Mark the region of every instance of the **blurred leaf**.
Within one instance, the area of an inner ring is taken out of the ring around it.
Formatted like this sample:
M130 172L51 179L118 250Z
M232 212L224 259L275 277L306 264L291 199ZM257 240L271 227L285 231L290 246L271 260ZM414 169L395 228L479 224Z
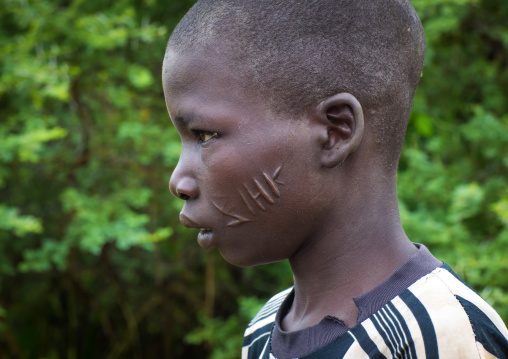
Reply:
M18 236L23 236L29 233L42 233L42 225L40 220L32 216L26 215L20 215L18 209L0 205L0 229L14 232Z
M129 79L134 86L140 89L145 88L153 84L153 78L151 74L147 69L137 65L130 65L128 72Z
M425 115L417 115L415 119L415 126L418 133L425 137L428 137L432 135L434 131L432 123L430 117L429 117Z

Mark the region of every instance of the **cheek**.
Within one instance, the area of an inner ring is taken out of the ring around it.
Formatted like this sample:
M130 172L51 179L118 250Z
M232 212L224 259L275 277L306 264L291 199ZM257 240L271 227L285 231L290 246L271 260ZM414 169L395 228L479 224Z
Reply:
M279 206L282 189L284 185L282 179L284 168L282 161L267 160L260 150L247 153L241 151L225 151L219 152L202 157L207 169L202 182L211 205L225 216L227 226L235 227L248 222L256 222L273 212L275 208Z
M241 181L250 171L248 161L239 154L238 151L229 150L228 148L221 148L217 149L205 149L202 153L202 159L205 171L203 173L203 180L202 182L205 186L209 184L215 187L219 186L225 188Z

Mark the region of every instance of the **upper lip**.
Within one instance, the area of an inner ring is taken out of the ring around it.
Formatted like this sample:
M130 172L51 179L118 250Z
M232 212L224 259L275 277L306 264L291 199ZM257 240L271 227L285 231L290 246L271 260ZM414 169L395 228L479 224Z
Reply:
M184 226L188 228L195 228L203 230L209 230L210 228L204 225L200 224L199 224L194 220L190 218L186 215L184 213L180 213L179 220L180 218L180 221L183 225Z

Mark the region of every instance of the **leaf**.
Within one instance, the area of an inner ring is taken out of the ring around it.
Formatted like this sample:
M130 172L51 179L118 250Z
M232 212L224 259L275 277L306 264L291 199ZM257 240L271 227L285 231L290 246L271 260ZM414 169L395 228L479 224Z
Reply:
M432 123L430 117L422 114L415 117L414 122L415 120L415 126L418 133L425 137L429 137L433 135L434 131Z
M141 66L137 65L131 65L128 70L128 76L131 83L134 87L141 89L147 88L153 84L153 78L149 70Z

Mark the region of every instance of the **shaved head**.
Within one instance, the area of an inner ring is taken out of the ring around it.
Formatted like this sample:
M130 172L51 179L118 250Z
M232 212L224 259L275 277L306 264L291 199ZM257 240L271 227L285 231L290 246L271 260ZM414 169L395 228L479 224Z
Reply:
M296 117L309 112L323 100L337 93L347 92L355 96L364 108L366 130L371 132L386 169L390 172L395 172L409 117L414 93L422 71L425 52L425 40L422 25L409 0L200 0L181 21L173 33L168 44L168 49L180 54L215 47L235 65L231 70L240 73L245 79L246 87L256 92L276 112L290 113Z

